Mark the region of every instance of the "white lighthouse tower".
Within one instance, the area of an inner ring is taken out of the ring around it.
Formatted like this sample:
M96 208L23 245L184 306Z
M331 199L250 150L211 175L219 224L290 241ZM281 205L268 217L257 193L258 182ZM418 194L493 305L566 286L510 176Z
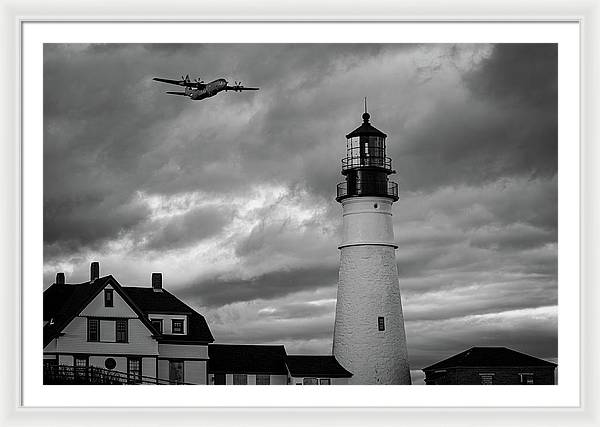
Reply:
M347 135L347 155L342 161L342 173L346 181L338 184L336 200L342 204L343 216L343 237L339 247L341 251L333 347L333 354L342 366L353 374L350 384L411 384L405 333L395 254L395 246L392 222L392 203L398 200L398 188L395 182L389 181L388 176L393 173L390 158L386 157L386 135L370 124L365 100L365 111L362 125Z

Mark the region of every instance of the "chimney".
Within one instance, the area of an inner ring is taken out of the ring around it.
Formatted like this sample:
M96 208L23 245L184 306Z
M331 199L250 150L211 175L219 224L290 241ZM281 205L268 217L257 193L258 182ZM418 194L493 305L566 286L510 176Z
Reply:
M155 293L156 292L162 292L162 273L152 273L152 287Z
M90 268L90 282L92 282L97 279L99 278L99 263L97 262L92 262Z
M60 272L56 274L56 278L55 283L59 285L64 285L65 283L65 274L62 272Z

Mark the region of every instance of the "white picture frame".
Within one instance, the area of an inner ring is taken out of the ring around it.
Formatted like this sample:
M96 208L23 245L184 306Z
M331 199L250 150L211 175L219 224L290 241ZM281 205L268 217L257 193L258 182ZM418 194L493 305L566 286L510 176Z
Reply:
M592 285L598 276L597 267L593 264L598 235L593 213L597 211L597 174L593 166L598 157L598 149L590 142L598 140L598 126L593 118L598 112L599 88L593 84L594 73L598 71L598 5L591 0L571 6L565 1L552 3L533 1L514 3L489 2L485 5L463 0L441 7L431 0L417 5L397 5L386 2L371 2L358 5L310 2L301 5L285 6L270 2L264 12L258 13L249 5L233 2L209 6L190 2L178 4L181 10L175 11L167 4L157 1L143 2L143 14L140 3L131 1L115 6L103 6L94 0L85 4L61 0L51 4L20 2L3 0L2 16L8 24L3 29L2 45L6 60L1 74L6 96L2 103L2 127L5 142L2 146L3 176L2 197L9 202L2 215L3 256L0 264L6 281L3 291L3 317L7 341L0 355L7 372L14 372L1 388L3 425L103 425L108 423L120 425L159 424L195 425L201 422L212 425L263 425L267 423L281 425L329 424L362 425L368 424L401 425L484 425L493 419L494 425L598 425L600 419L595 402L598 398L598 369L593 361L598 360L597 316L593 304L599 302L598 292ZM21 108L21 51L20 38L23 23L36 20L127 20L138 21L167 19L179 22L198 19L219 22L242 20L282 21L365 21L404 20L417 22L434 21L490 23L494 21L578 21L581 25L582 66L581 81L581 239L580 300L581 398L579 407L521 408L403 408L391 406L365 409L343 408L239 408L228 408L225 404L220 408L34 408L22 406L21 329L16 326L22 323L21 297L22 263L21 254L21 178L27 171L21 168L22 155L20 118Z

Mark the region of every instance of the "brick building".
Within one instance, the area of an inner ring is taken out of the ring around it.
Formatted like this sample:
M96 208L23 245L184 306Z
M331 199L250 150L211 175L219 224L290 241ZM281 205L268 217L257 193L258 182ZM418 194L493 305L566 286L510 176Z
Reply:
M425 384L430 385L526 385L534 384L555 385L555 370L557 364L504 347L473 347L465 351L422 369L425 374Z

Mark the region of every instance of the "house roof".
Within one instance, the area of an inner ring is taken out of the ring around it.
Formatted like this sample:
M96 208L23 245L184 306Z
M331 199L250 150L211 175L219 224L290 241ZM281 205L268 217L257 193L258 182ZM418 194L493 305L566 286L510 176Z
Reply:
M94 281L68 285L64 284L52 284L43 294L43 320L50 322L43 327L43 342L45 347L53 338L59 335L62 330L91 300L98 292L106 286L112 276L105 276Z
M162 342L213 342L214 339L204 317L178 299L168 291L156 292L151 288L123 287L110 275L93 280L95 281L76 284L52 284L44 293L44 304L43 311L44 321L50 321L44 327L44 347L57 336L72 319L79 314L106 285L111 284L114 288L132 308L157 339ZM180 313L188 315L188 333L184 335L161 335L152 326L147 317L147 313L158 312Z
M162 292L155 292L151 287L122 287L125 292L145 314L156 313L179 313L188 315L188 330L186 335L160 335L158 339L162 342L184 342L188 341L213 342L214 340L207 323L204 317L169 292L163 289Z
M292 377L319 377L342 378L347 378L352 377L352 374L341 366L334 356L326 355L289 355L286 359L287 366Z
M458 367L479 367L502 366L507 367L516 366L556 367L557 364L532 356L504 347L473 347L460 353L429 366L422 369L423 371Z
M283 345L244 345L222 344L209 344L208 349L209 356L208 367L208 373L268 374L277 375L287 375L287 370L285 362L286 353Z

